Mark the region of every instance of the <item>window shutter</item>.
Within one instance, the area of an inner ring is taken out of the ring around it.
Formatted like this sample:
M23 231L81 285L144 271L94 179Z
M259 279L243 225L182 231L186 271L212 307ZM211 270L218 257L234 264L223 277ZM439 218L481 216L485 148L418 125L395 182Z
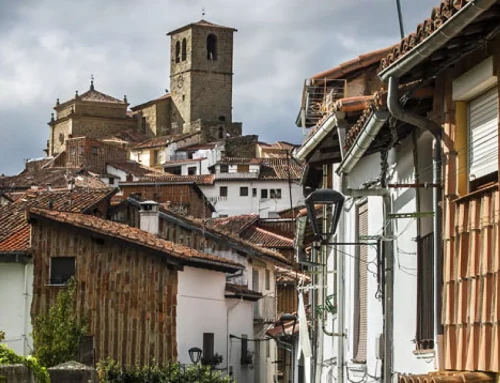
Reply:
M434 257L433 250L433 232L419 239L417 246L417 315L416 344L418 350L428 350L434 348L434 292L433 283L434 279L433 272L433 261Z
M367 302L367 282L368 272L367 268L368 260L368 250L367 246L359 246L356 259L356 293L355 322L354 351L354 361L360 363L366 363L367 355L367 325L368 321ZM368 205L366 203L358 207L358 220L357 224L358 238L364 236L368 236Z
M498 89L495 87L469 102L468 107L469 147L469 176L471 180L477 179L494 172L498 170Z

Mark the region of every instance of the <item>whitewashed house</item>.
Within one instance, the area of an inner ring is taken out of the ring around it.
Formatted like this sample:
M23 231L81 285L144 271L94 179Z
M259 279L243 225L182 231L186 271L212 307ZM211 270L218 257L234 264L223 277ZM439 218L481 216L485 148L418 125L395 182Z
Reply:
M203 192L214 205L219 217L247 214L257 214L264 218L270 218L277 217L278 212L299 205L302 201L302 189L299 183L301 169L293 160L284 158L223 158L209 169L214 173L214 180L212 185L200 185Z
M432 140L431 134L392 119L386 106L394 96L399 102L398 90L373 92L370 86L380 86L374 70L389 49L363 54L351 71L339 71L342 65L312 77L305 92L314 92L313 85L337 86L336 81L342 79L342 87L324 97L318 97L317 102L323 105L323 115L318 117L316 108L304 109L301 122L314 127L303 144L295 153L296 158L308 164L303 183L311 189L322 188L332 189L344 195L345 200L336 235L312 250L313 260L327 266L313 278L312 286L317 302L323 308L317 316L318 324L314 331L313 368L304 374L311 374L315 382L338 381L360 381L387 382L396 377L398 372L424 374L434 369L434 317L432 313L433 301L433 255ZM432 92L409 93L406 107L418 114L425 114L432 101ZM307 219L298 219L298 252L307 250L311 243L307 238ZM320 215L320 224L329 222L331 215ZM367 80L364 88L360 88L361 79Z

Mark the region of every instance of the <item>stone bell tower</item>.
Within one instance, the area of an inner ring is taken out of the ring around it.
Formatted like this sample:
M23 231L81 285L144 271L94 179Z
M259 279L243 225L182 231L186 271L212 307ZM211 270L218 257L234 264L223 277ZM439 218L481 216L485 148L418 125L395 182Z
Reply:
M171 39L170 87L173 106L172 111L172 122L178 130L186 133L201 131L208 134L205 141L230 136L241 135L241 124L232 124L232 93L233 71L233 34L236 29L213 24L205 20L201 20L168 33Z

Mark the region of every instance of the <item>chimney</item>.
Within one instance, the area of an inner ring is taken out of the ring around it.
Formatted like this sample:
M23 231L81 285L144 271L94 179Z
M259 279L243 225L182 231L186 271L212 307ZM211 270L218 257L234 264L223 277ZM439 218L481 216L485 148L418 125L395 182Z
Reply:
M152 234L157 235L159 232L159 204L154 201L144 201L140 203L139 218L139 228Z

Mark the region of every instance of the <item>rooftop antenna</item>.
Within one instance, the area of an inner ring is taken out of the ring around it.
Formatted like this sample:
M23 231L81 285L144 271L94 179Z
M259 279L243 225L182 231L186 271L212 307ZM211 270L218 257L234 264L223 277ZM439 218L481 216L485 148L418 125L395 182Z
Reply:
M403 21L400 0L396 0L396 1L398 16L400 31L401 38L402 40L405 36Z
M93 92L94 88L94 76L95 75L91 74L91 81L90 90L92 90Z

